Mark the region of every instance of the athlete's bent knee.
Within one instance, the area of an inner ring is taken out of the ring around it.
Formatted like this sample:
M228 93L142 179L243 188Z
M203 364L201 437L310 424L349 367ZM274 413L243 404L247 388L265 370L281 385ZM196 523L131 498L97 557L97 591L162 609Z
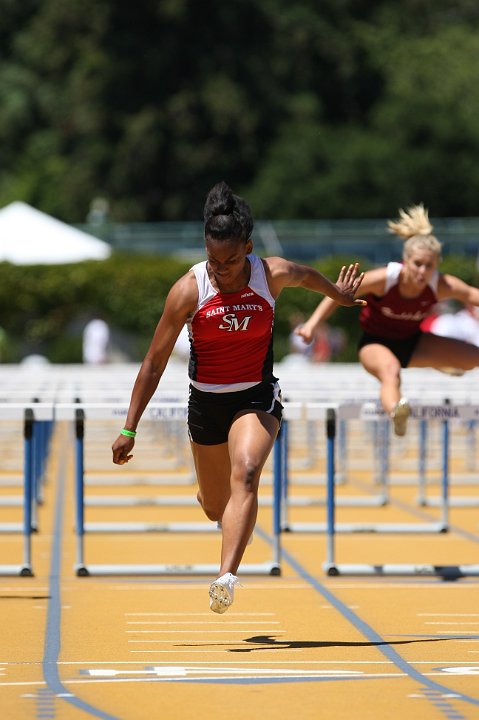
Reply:
M260 465L250 462L233 469L232 476L232 481L236 480L240 484L242 488L248 492L256 492L258 484L258 481L261 470Z

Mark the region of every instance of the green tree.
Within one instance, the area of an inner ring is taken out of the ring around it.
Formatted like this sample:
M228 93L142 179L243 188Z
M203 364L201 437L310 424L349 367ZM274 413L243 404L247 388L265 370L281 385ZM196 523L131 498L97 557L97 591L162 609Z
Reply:
M24 0L0 0L0 103L0 205L19 198L70 222L84 222L92 197L108 197L115 221L197 220L201 215L204 197L212 184L223 178L250 199L258 217L358 217L390 215L398 205L422 198L439 214L475 214L479 180L473 160L477 150L477 66L479 9L475 0L377 0L325 0L319 4L313 0L232 0L228 3L188 0L139 0L132 5L101 0Z

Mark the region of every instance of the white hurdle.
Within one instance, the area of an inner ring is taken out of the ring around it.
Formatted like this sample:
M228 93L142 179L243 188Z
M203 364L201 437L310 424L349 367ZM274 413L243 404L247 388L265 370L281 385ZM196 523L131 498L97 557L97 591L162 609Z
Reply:
M123 522L91 523L85 522L84 445L84 435L85 423L92 419L111 419L124 418L127 413L127 404L111 403L58 403L55 408L57 420L69 420L75 423L76 449L75 455L76 461L76 531L77 541L75 571L78 576L103 575L211 575L216 573L218 565L208 564L97 564L85 563L85 533L148 533L153 532L166 533L170 532L203 533L218 532L212 522L196 523L159 523ZM253 575L281 575L281 555L278 511L273 508L273 530L272 559L262 563L242 564L241 573ZM187 409L184 402L171 402L167 403L151 402L144 413L144 419L164 422L180 419L186 421ZM275 474L279 476L275 483L280 486L280 461L282 440L280 436L276 442L274 455L276 467Z
M16 522L0 523L0 533L22 533L22 561L17 564L0 564L0 576L18 576L33 577L31 537L34 529L34 505L36 501L35 488L44 458L40 455L47 450L43 441L44 437L40 439L38 430L41 422L52 421L53 417L53 403L31 403L27 405L20 403L11 402L0 404L0 420L23 420L24 453L23 484L22 521Z
M448 459L443 455L443 472L441 506L441 518L438 522L432 521L425 523L412 522L400 523L335 523L335 533L376 533L431 534L447 532L449 523L448 466ZM376 422L384 419L385 415L378 401L338 404L319 402L308 402L305 407L307 416L310 420L326 419L326 411L331 408L335 409L336 415L339 420L361 419L366 422ZM468 418L475 416L476 409L470 406L435 405L437 406L412 406L412 416L418 418L431 417L435 419L444 418L450 419L459 417ZM328 522L319 523L315 522L291 522L285 521L282 528L290 532L319 533L328 532ZM447 422L443 426L443 453L447 452L449 443L448 436L449 428ZM329 507L330 502L329 492L325 503ZM335 498L335 507L339 505Z
M479 576L479 565L471 564L446 565L420 564L394 564L372 565L358 563L352 564L337 563L335 556L335 536L336 532L335 513L335 491L334 442L336 434L336 419L341 414L356 414L358 408L336 406L326 409L328 448L328 484L327 555L323 568L329 576L350 575L396 576L421 575L439 576L447 580L455 580L469 576ZM441 421L443 429L443 474L442 493L444 512L447 513L448 501L449 441L449 420L455 419L475 420L479 415L479 407L471 405L454 405L450 403L442 405L425 405L412 407L412 415L418 419L432 419ZM443 530L447 529L447 514L442 518ZM366 417L372 418L371 409L367 407Z

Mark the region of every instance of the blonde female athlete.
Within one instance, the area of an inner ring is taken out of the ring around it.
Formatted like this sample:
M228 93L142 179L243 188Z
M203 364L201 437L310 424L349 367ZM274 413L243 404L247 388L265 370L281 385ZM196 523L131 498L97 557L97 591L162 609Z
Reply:
M410 409L407 399L401 396L401 368L411 367L454 368L464 371L479 366L479 347L460 340L437 336L420 330L420 326L434 304L444 299L455 299L467 304L479 305L479 289L470 286L455 276L439 273L438 268L441 257L441 244L433 234L427 211L422 204L399 211L400 218L395 222L388 221L389 230L405 240L402 263L391 262L387 266L365 272L359 295L366 297L367 305L360 312L359 319L363 332L358 345L360 362L368 372L377 378L381 384L380 395L384 410L391 416L396 435L405 435ZM308 320L296 331L306 342L310 342L321 323L329 318L337 306L335 300L328 297L321 302Z
M159 382L181 329L187 323L190 340L188 426L198 482L198 500L208 518L221 523L222 535L221 562L217 580L212 583L209 591L211 611L222 613L232 604L237 571L256 521L258 504L257 495L261 471L272 448L280 425L282 409L280 390L273 372L272 334L275 301L284 287L303 287L329 296L338 304L352 306L365 303L354 298L362 279L357 266L343 267L335 285L314 269L277 257L261 258L252 253L253 220L249 206L222 181L209 191L204 210L204 228L207 260L195 265L173 285L167 297L164 310L134 384L125 426L112 446L114 463L123 464L131 459L138 423Z

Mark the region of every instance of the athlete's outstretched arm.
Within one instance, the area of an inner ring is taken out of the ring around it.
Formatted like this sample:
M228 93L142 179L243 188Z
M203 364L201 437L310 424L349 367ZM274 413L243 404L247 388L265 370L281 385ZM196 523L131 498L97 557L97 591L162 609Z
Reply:
M294 332L307 343L311 342L315 336L321 324L327 321L340 304L330 297L325 297L319 304L308 319L299 327ZM383 292L386 275L386 268L380 268L365 272L363 275L361 285L358 292L359 295L364 295L369 293L373 293L380 296Z
M440 276L438 287L438 297L440 300L445 299L455 299L464 303L465 304L479 306L479 289L466 283L462 280L455 276L446 274Z
M280 257L269 257L264 260L269 286L273 296L278 297L281 291L286 287L302 287L325 295L331 298L340 305L348 306L365 305L364 301L355 298L364 277L364 273L358 273L360 264L356 263L342 267L336 283L334 283L321 273L310 266L299 264Z
M174 284L166 299L164 311L159 321L149 348L142 363L133 387L129 408L124 428L131 431L135 431L143 413L158 385L174 347L177 338L189 315L196 307L198 294L196 281L193 273L187 273ZM131 458L131 454L134 444L134 437L126 436L120 434L112 447L114 464L123 464Z

